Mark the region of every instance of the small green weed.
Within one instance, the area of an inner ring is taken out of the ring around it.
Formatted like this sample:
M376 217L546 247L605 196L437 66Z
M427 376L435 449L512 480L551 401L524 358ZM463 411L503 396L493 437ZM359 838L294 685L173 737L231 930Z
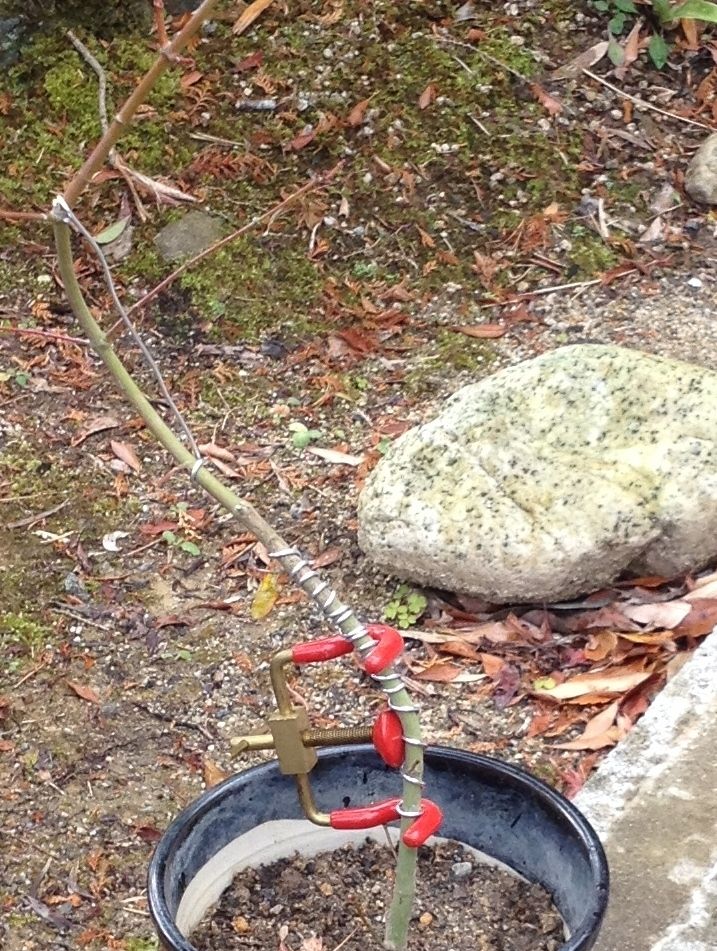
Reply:
M292 445L298 449L303 449L322 436L321 431L310 429L300 422L291 422L288 428L292 432L291 441Z
M196 557L201 554L200 548L192 541L182 539L176 535L173 531L167 530L162 533L162 538L169 547L182 551Z
M126 938L124 944L126 951L158 951L159 948L158 939L154 937L145 938L139 937L129 937L131 938Z
M42 625L21 613L5 612L0 614L0 645L14 646L23 648L33 655L42 648L47 638L47 631Z
M425 611L428 603L424 595L407 585L403 584L397 588L392 599L384 610L384 619L395 622L399 629L405 629L416 624Z

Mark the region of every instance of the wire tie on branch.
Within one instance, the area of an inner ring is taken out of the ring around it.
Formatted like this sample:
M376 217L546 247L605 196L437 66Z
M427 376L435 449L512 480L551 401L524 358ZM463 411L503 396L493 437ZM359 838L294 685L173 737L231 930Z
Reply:
M202 457L198 457L194 463L191 470L190 475L192 481L196 482L198 474L200 470L205 464L206 460Z
M409 783L413 784L422 788L426 785L424 781L405 772L402 772L401 775L404 780Z
M402 801L396 805L396 812L403 818L417 818L423 815L423 810L405 809Z

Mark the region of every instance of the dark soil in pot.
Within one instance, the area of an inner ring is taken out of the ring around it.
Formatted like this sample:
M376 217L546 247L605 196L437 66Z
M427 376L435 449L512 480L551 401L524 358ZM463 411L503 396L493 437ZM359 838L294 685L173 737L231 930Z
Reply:
M306 951L363 951L367 948L382 948L383 924L396 862L388 846L368 841L358 849L348 846L308 858L298 855L240 873L211 912L191 935L192 944L200 951L229 951L252 948ZM530 884L501 869L478 862L475 855L456 842L442 842L420 849L418 891L409 951L556 951L564 942L563 923L548 893L538 885Z

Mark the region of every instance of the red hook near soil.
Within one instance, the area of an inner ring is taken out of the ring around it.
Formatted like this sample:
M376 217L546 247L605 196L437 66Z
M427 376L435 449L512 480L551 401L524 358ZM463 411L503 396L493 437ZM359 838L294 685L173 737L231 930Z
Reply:
M401 799L388 799L368 806L338 810L330 812L330 826L338 830L356 830L367 829L384 824L400 818L399 809ZM439 828L443 818L442 810L431 800L423 799L421 804L422 814L416 818L402 836L403 843L410 848L417 848L425 843Z
M366 829L385 824L399 818L398 806L402 800L395 798L382 801L362 807L350 808L332 811L330 815L330 826L335 829Z
M293 662L298 665L317 662L322 662L334 659L349 653L353 650L352 644L341 636L336 635L295 645L290 649Z
M424 844L428 838L437 832L443 820L442 810L431 800L423 798L421 802L422 814L416 818L403 835L402 840L406 846L416 848Z

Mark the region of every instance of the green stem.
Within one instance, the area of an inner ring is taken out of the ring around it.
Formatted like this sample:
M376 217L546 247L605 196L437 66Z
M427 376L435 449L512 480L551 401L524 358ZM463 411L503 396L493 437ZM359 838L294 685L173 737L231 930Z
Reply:
M69 225L53 219L53 226L60 273L68 300L92 347L101 359L120 390L141 416L156 439L189 474L195 468L196 458L162 419L121 361L88 308L74 270ZM415 891L416 851L400 842L398 852L395 889L387 920L386 947L400 951L405 947ZM286 542L256 510L202 466L194 476L196 482L262 542L269 551L281 551L289 548ZM423 751L421 746L407 745L404 771L419 781L423 773ZM416 712L399 712L405 737L421 742L420 720ZM316 575L301 581L300 572L296 582L323 609L329 600L329 593L314 595L322 580ZM420 808L421 792L418 784L404 781L402 792L403 807L408 811ZM342 634L349 636L361 626L352 610L339 625ZM396 706L412 706L411 696L405 688L391 695ZM298 555L290 554L279 559L289 573L301 561ZM374 644L367 636L354 645L358 651ZM332 611L347 607L337 599L331 602ZM410 825L411 819L403 819L401 827L403 832ZM396 672L390 667L381 673L387 675Z
M141 416L156 439L189 474L193 473L197 460L156 411L139 386L125 367L88 308L74 270L70 226L51 215L60 272L68 300L92 347L101 359L120 390ZM118 115L63 194L67 203L71 208L107 159L108 155L158 79L216 6L217 0L204 0L181 31L175 36L165 54L161 54L130 96ZM395 887L387 919L385 945L393 951L404 951L414 901L417 851L399 842ZM194 475L195 481L271 551L283 551L289 548L286 542L256 510L202 466ZM412 710L399 712L404 736L420 745L422 734L418 715L407 690L403 688L390 696L394 704ZM407 743L404 773L420 781L423 774L423 747ZM331 596L327 593L314 595L322 580L315 574L303 580L299 571L296 582L323 610ZM404 780L402 791L403 807L408 811L419 810L421 801L421 788L417 783ZM345 616L338 626L342 634L349 636L361 626L354 613L336 598L331 603L332 612L340 608L345 609ZM299 554L290 553L278 559L290 574L301 561ZM359 652L374 644L367 635L353 645ZM406 818L401 822L401 832L405 831L413 820ZM400 679L393 666L382 672Z

